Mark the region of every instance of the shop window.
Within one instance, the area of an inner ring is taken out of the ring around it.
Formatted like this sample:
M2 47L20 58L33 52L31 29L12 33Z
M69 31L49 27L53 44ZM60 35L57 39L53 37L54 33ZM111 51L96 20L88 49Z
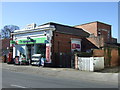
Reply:
M46 45L44 44L36 44L35 47L35 54L40 54L45 55L46 49Z

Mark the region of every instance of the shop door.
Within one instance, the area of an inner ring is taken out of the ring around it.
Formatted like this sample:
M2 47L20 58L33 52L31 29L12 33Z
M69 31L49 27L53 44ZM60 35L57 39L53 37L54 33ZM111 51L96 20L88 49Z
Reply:
M42 54L44 57L46 53L46 44L36 44L35 47L35 51L34 49L35 53L36 54Z
M32 44L28 45L30 44L26 45L27 51L27 60L29 60L31 64L31 57L33 54L34 49L33 51L34 48L34 45L30 45Z

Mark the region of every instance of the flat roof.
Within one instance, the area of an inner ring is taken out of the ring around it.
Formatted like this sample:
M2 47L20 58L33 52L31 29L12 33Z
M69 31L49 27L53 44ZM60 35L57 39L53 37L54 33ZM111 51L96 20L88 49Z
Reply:
M94 23L100 23L105 24L111 26L111 25L103 22L97 21L93 21L95 22L90 22L78 25L73 26L75 27L76 26L80 26L89 24Z

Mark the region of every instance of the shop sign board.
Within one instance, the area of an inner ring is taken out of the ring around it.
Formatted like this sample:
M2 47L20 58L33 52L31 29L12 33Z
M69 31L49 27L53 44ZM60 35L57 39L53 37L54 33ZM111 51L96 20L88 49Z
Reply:
M81 51L81 39L71 39L71 51L76 51L74 50Z
M50 46L48 45L46 45L46 63L51 63L51 58L50 55L51 57L50 52L51 54L50 50Z
M10 47L14 47L14 44L16 44L16 42L12 40L10 40Z
M30 44L41 43L45 43L45 42L47 39L47 37L42 37L38 38L28 39L23 39L16 41L18 45L19 44Z
M30 24L29 24L23 29L34 29L36 26L36 24L34 23Z
M16 42L12 40L10 40L10 44L15 44Z

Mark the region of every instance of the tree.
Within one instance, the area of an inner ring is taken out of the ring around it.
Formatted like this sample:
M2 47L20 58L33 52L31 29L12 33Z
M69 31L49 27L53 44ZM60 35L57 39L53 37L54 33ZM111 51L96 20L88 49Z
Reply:
M1 38L10 38L10 34L13 32L15 31L13 30L19 30L19 27L14 25L6 25L6 27L5 25L3 29L1 29Z

